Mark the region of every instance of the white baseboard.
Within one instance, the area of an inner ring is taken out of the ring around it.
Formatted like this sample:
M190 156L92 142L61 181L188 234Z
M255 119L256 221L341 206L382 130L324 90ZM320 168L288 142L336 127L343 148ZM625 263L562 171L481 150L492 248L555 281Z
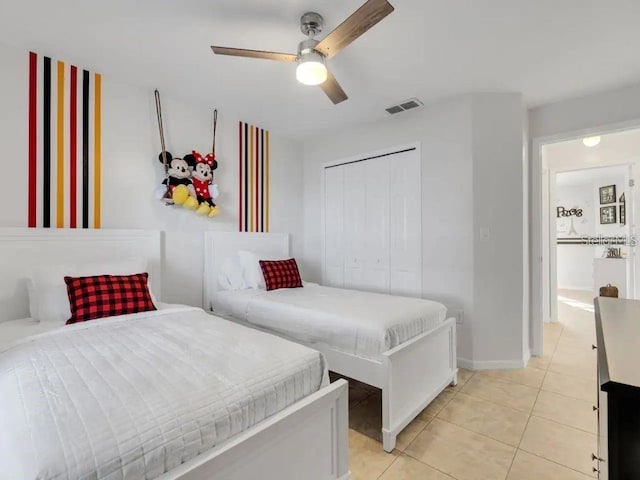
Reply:
M463 368L470 370L491 370L514 369L524 369L530 358L530 352L525 358L514 360L500 360L478 361L457 357L457 366Z
M529 346L527 346L524 352L523 361L525 369L527 365L532 356Z

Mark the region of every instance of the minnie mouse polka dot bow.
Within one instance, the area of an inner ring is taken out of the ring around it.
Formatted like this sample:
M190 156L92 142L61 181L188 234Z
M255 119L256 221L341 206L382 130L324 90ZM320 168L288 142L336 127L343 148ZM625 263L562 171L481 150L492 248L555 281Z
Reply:
M214 153L210 153L203 157L200 153L196 151L192 151L192 153L196 161L196 163L205 163L211 167L213 167L215 159L215 155Z

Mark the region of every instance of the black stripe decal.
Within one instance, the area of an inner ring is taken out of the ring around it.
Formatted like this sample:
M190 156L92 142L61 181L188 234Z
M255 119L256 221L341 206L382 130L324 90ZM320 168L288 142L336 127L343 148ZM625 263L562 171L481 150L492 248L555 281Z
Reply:
M43 217L42 226L49 229L51 225L51 208L50 204L51 196L51 57L44 57L43 80Z
M82 128L82 179L82 228L89 228L89 100L90 78L88 70L83 70L83 85Z
M265 172L264 149L264 130L260 128L260 135L261 153L260 151L261 159L260 157L261 163L261 197L260 224L260 231L264 233L265 227Z
M245 212L244 210L245 220L244 231L247 232L249 231L249 216L248 212L249 204L249 174L249 143L248 139L249 135L248 124L246 123L244 124L245 130L245 181L245 196L244 200Z

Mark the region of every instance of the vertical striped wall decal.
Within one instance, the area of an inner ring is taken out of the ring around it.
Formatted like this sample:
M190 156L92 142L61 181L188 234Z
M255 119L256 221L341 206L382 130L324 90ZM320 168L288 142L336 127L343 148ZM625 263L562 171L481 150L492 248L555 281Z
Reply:
M240 232L269 232L269 132L243 122L239 122L238 134L239 140L238 160L239 164L239 217L238 224Z
M95 171L94 176L94 223L93 227L97 229L101 228L101 126L102 89L101 88L102 78L100 74L95 74L94 79L94 153L94 167Z
M64 141L64 119L65 111L64 107L65 69L63 62L59 61L57 63L57 137L56 145L57 147L56 158L57 168L56 179L56 228L64 228L64 158L65 154Z
M28 173L28 228L36 227L37 221L36 197L37 185L37 86L37 79L38 61L36 53L30 53L29 66L29 124Z
M265 208L266 226L265 231L268 232L270 228L270 210L269 206L270 198L270 131L265 131L266 137L266 184L265 188L266 192L266 210Z
M249 169L249 163L248 159L249 157L247 137L249 133L249 127L247 123L244 126L244 191L244 200L243 204L244 218L244 230L245 232L249 231L249 225L248 221L249 217L248 208L248 203L247 199L248 197L249 185L248 181L249 175L248 173Z
M82 107L82 228L89 228L89 138L89 97L90 91L89 72L83 69L83 79L82 96L83 100Z
M249 203L249 209L250 213L249 220L249 231L254 233L254 206L255 186L254 182L255 170L255 164L253 159L254 151L254 130L255 128L252 124L250 127L249 150L249 168L250 172L249 181L249 190L250 194Z
M102 80L100 75L83 70L79 79L79 69L75 66L30 52L29 56L28 109L29 113L28 158L28 212L27 225L31 227L82 228L101 228L101 180Z
M51 60L48 56L44 58L43 83L43 192L42 197L43 201L42 214L42 226L46 228L50 228L51 172Z
M265 208L265 189L265 180L266 174L265 170L264 153L264 130L260 129L260 154L261 170L263 174L261 178L260 191L260 206L261 204L260 216L261 222L260 227L260 231L264 231L265 224L264 220Z
M238 150L239 154L238 163L239 172L238 179L238 190L239 194L238 211L238 231L241 232L243 231L242 217L242 209L243 187L242 181L243 175L243 140L243 131L242 122L238 123L239 142L239 146Z
M77 225L77 133L77 67L71 65L70 74L70 102L69 106L70 112L70 118L69 141L70 145L69 164L69 228L77 228Z
M259 194L260 190L259 186L260 178L259 157L258 153L259 147L259 129L255 127L255 162L256 166L255 183L255 218L254 231L259 232L260 213Z

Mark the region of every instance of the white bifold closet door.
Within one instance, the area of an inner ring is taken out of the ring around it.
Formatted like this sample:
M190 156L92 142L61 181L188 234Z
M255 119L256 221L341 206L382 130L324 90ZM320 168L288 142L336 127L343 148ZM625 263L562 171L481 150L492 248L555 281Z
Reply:
M324 283L331 286L405 295L420 296L422 284L420 165L417 150L411 150L325 168L324 217L325 221L324 242Z

